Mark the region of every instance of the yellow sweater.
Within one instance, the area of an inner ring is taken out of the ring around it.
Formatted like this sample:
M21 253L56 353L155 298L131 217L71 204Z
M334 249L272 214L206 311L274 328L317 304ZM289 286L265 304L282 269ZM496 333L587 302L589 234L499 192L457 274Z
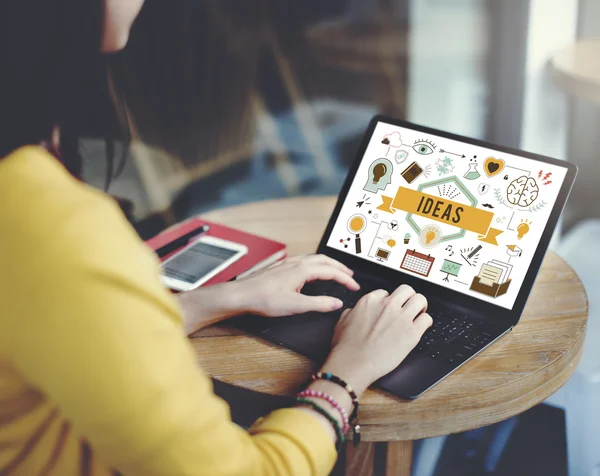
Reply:
M334 446L323 426L312 416L294 409L279 410L255 425L249 434L231 422L228 406L212 393L211 382L195 362L194 355L181 326L181 314L174 299L160 284L154 254L143 245L111 199L73 179L52 156L40 147L24 147L0 162L0 475L103 475L108 474L141 475L325 475L331 471L335 458Z

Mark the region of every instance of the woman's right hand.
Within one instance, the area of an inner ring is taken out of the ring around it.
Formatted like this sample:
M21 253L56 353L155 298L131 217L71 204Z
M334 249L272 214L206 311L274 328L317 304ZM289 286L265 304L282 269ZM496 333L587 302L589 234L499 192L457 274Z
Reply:
M322 370L337 375L352 385L358 395L362 394L371 384L396 368L417 344L426 330L432 325L432 317L426 313L427 301L423 295L416 293L409 285L402 285L391 294L384 290L376 290L362 297L353 309L344 311L336 327L332 344L332 351Z

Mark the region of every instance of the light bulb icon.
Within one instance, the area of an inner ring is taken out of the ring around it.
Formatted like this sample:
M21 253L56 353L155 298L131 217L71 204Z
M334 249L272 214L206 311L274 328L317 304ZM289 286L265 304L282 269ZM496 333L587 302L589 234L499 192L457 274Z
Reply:
M430 249L434 248L439 245L442 239L443 235L442 230L438 226L434 225L427 225L426 227L422 228L419 237L419 243L425 248Z
M391 249L392 248L396 245L396 241L393 239L388 239L387 242L387 247L388 245Z
M524 219L522 219L520 224L517 227L517 232L518 234L517 239L522 239L530 230L530 226L532 223L531 221Z
M377 184L381 178L382 177L387 173L387 168L384 163L380 163L376 165L375 166L373 170L373 184Z

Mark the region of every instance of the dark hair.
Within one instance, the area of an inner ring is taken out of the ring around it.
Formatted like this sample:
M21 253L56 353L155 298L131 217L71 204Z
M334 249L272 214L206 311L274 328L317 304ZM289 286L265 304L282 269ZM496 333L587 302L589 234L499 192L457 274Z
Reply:
M83 135L101 136L112 141L119 133L116 126L114 107L110 98L108 84L108 58L100 53L104 19L104 0L1 0L0 5L0 63L2 71L0 78L0 159L21 146L49 141L54 126L60 126L60 150L55 153L74 176L81 178L82 172L79 138ZM112 175L114 148L109 145L108 150L109 167L108 178Z
M61 133L59 158L74 176L81 178L82 172L79 138L85 136L105 138L107 146L107 186L112 175L115 152L114 139L120 138L129 143L129 123L133 124L136 137L149 145L158 147L181 159L186 166L197 163L200 157L214 157L233 144L249 142L253 127L250 100L255 81L266 18L267 0L210 0L147 2L133 30L129 46L124 52L108 56L100 53L105 0L0 0L0 160L14 150L24 145L49 141L53 127L59 124ZM114 174L118 174L124 163L122 159ZM112 88L109 89L109 62ZM131 111L132 121L126 114Z
M216 158L225 153L242 149L251 142L255 126L252 106L252 95L255 89L261 49L264 44L268 2L264 0L170 0L166 1L147 1L132 30L129 44L123 52L111 58L111 77L117 90L125 98L134 137L148 146L163 150L186 166L192 167L203 161Z

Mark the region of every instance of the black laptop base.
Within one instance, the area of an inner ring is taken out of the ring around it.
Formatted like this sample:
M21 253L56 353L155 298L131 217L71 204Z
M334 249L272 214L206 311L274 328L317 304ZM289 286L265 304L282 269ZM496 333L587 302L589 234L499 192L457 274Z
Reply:
M434 319L434 325L425 334L417 346L397 368L377 382L378 386L402 398L413 399L419 396L480 352L511 329L497 326L482 319L448 307L439 302L430 301L428 311ZM274 319L269 319L252 316L243 316L236 319L235 325L308 357L320 364L324 362L329 353L334 330L342 310L330 313L318 313L314 312ZM331 295L343 300L346 308L352 308L361 296L372 290L382 286L374 281L356 276L361 286L361 292L354 293L336 283L328 281L312 283L303 289L303 293L311 295Z

